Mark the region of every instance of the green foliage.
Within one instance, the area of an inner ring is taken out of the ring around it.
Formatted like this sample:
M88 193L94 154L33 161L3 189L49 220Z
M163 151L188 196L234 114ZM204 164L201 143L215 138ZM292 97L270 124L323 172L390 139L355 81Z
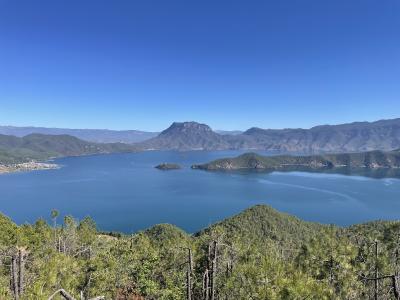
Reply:
M326 226L314 223L302 221L295 217L279 212L268 206L262 205L258 205L248 209L237 215L211 226L199 234L204 234L225 235L225 239L232 240L239 239L240 242L246 241L248 243L264 245L267 241L272 241L284 247L290 247L304 243L308 240L316 235L320 230ZM222 233L214 233L217 229Z
M0 214L0 245L15 245L17 241L18 237L18 228L16 224L14 223L7 217L2 214Z
M250 169L271 169L269 170L279 169L288 170L296 168L322 169L341 168L345 167L348 168L400 168L400 152L397 150L388 152L378 151L374 151L355 153L348 153L304 156L281 155L273 156L263 156L256 153L245 153L236 157L219 159L205 164L197 165L191 167L197 169L214 170Z
M54 208L51 212L51 217L52 219L56 219L59 215L59 211L55 209Z
M102 144L84 141L72 136L66 135L54 135L32 134L22 137L17 137L0 134L0 164L12 164L30 161L33 160L44 160L53 157L82 155L93 154L117 152L131 152L137 149L134 146L120 143L106 143Z
M399 265L400 222L374 222L343 228L307 222L265 206L254 206L238 215L218 223L192 236L172 225L162 224L132 235L110 235L97 231L95 222L89 216L79 221L70 216L65 217L61 226L53 228L40 218L35 224L18 226L5 216L0 215L0 299L13 299L10 283L10 257L19 249L25 249L27 253L25 269L25 291L21 299L47 299L56 289L63 288L78 299L81 291L86 298L102 295L109 299L140 296L150 299L178 300L186 298L186 273L188 269L188 249L191 249L194 265L192 284L194 299L202 299L203 276L206 269L210 270L209 244L217 240L216 299L369 299L373 291L372 282L362 279L373 277L376 265L380 275L395 274ZM387 280L380 282L381 299L391 299L391 281ZM374 242L378 240L379 250L378 260L374 260Z

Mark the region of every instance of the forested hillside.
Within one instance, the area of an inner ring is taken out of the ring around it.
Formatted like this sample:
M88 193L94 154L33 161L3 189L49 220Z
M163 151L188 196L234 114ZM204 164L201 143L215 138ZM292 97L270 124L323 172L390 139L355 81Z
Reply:
M135 150L135 147L126 144L116 143L102 144L87 142L68 135L54 135L32 134L21 138L19 137L4 135L0 135L0 163L17 163L35 160L40 160L47 159L51 157L68 156L95 154L118 152L130 152Z
M267 206L255 206L238 215L220 222L193 235L188 234L173 225L161 224L144 231L130 235L100 233L90 218L78 221L68 215L61 221L57 211L52 212L53 224L49 225L43 220L38 220L35 224L18 226L5 216L0 216L0 299L48 299L58 290L67 299L102 299L206 299L374 299L375 292L380 299L394 299L398 298L399 238L400 222L375 222L344 228L302 221L292 216L278 212Z
M193 169L216 170L258 169L280 170L294 168L324 169L343 168L363 168L367 169L392 168L396 169L400 168L400 150L395 150L386 152L380 151L374 151L355 153L328 154L322 155L298 156L287 155L263 156L256 153L246 153L233 158L225 158L216 160L208 163L192 166Z

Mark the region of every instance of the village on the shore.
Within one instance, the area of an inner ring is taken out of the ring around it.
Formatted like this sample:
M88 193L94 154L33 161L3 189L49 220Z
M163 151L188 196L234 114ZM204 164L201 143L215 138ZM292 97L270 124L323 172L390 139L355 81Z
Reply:
M20 172L38 170L58 169L59 165L52 163L47 163L41 162L32 161L28 162L12 164L0 164L0 174L7 173L16 172Z

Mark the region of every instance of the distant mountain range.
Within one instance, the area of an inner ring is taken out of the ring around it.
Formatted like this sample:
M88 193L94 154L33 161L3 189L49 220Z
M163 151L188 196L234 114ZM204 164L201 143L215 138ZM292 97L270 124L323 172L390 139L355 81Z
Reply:
M236 150L265 150L283 152L312 153L329 153L359 152L377 150L388 151L400 148L400 119L392 119L373 122L360 122L338 125L326 125L314 127L310 129L268 129L252 128L240 134L221 135L214 131L207 125L194 122L173 123L170 127L162 132L155 138L136 144L143 150L225 150L229 149Z
M255 149L275 150L291 152L313 153L330 152L358 152L376 150L388 151L400 148L400 119L393 119L391 120L382 120L374 122L359 122L337 125L327 125L317 126L310 129L292 129L272 130L256 128L252 128L246 131L242 136L251 137L247 148L254 146Z
M149 132L134 130L125 130L121 131L102 129L71 129L55 128L33 127L0 126L0 134L7 135L11 135L19 137L23 137L32 134L57 135L68 135L76 137L83 140L98 143L115 143L117 142L129 144L140 142L149 139L158 135L158 132Z
M10 135L18 137L23 137L32 134L57 135L68 135L76 137L83 140L98 143L121 143L132 144L141 142L157 136L160 132L152 132L136 130L119 130L97 129L79 129L57 128L35 127L0 126L0 134L6 135ZM216 130L217 133L224 135L236 135L244 132L236 130L231 131L221 130Z
M112 143L119 142L133 145L129 148L129 152L133 149L138 151L149 150L238 150L290 152L309 154L330 153L362 152L375 150L388 151L400 148L400 119L392 119L373 122L358 122L347 124L318 126L308 129L271 129L251 128L244 132L234 131L214 131L207 125L194 122L175 122L168 128L160 133L139 131L134 130L126 131L46 128L0 126L0 133L22 137L33 132L38 133L56 134L65 133L86 141L97 143Z

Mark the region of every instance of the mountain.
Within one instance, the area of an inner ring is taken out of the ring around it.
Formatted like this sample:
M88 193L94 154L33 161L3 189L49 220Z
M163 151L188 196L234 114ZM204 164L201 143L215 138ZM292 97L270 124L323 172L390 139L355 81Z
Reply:
M386 151L400 148L400 119L382 120L374 122L357 122L348 124L316 126L310 129L283 129L279 130L252 128L246 131L235 139L231 140L231 144L234 148L241 147L266 150L274 150L292 152L314 153L325 152L356 152L376 150Z
M7 135L11 135L19 137L23 137L30 134L61 135L70 135L86 141L101 143L115 143L117 142L130 144L144 141L157 135L159 133L153 132L149 132L134 130L122 130L122 131L102 129L70 129L56 128L32 127L0 126L0 134Z
M139 144L142 149L151 150L220 150L229 148L229 143L225 140L224 136L220 135L215 132L207 125L194 122L174 122L170 127L163 131L156 137Z
M113 143L103 144L84 141L68 135L53 135L32 134L22 137L9 136L5 135L0 135L0 163L18 163L33 160L40 160L47 159L51 157L70 156L119 152L131 152L135 150L135 146L119 143Z
M388 151L400 148L400 118L391 120L382 120L375 122L360 122L338 125L329 125L317 126L310 129L269 129L251 128L240 134L219 134L206 125L193 122L174 123L156 137L138 144L144 150L154 149L161 150L224 150L228 149L237 150L260 150L305 153L326 153L359 152L377 150Z
M152 132L136 130L120 130L98 129L78 129L58 128L36 127L30 126L26 127L8 126L0 126L0 134L21 137L32 134L59 135L70 135L86 141L101 143L115 143L117 142L130 144L142 142L149 139L157 136L160 132ZM242 134L244 131L234 130L230 131L226 130L216 130L215 132L222 135L235 135Z
M400 168L400 150L387 152L375 151L356 153L333 154L304 156L291 156L287 155L271 156L262 156L255 153L246 153L234 158L229 158L219 159L205 164L192 166L193 169L216 170L258 169L268 169L272 170L302 167L300 168L323 169L340 168L344 167L349 168L368 168L372 169L381 168Z
M264 129L253 127L244 132L236 131L214 131L207 125L194 122L173 123L170 127L160 133L131 130L123 131L84 129L72 129L24 127L0 126L0 133L21 137L33 133L60 134L66 133L80 139L97 143L109 143L120 142L129 144L134 143L137 150L258 150L302 153L307 154L361 152L376 150L388 151L400 148L400 118L389 120L382 120L374 122L359 122L337 125L325 125L313 127L309 129Z

